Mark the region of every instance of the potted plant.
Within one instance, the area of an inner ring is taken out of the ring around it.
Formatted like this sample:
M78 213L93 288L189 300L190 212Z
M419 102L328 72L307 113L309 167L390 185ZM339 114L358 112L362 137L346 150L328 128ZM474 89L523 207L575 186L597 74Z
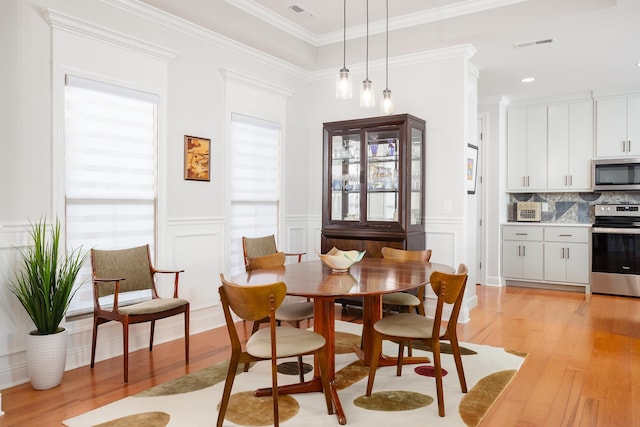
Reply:
M44 390L60 385L66 361L67 331L60 327L72 298L75 293L74 284L80 270L88 255L77 248L67 254L60 246L60 221L56 220L55 224L47 226L45 218L32 224L30 229L31 243L26 249L20 250L20 260L19 267L10 285L11 291L18 299L37 328L27 336L27 366L32 387L37 390Z

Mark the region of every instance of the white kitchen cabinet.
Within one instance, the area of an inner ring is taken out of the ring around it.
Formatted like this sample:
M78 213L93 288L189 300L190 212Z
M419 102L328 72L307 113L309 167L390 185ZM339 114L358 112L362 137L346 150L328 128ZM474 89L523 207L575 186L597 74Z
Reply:
M591 160L593 156L593 104L591 100L548 105L547 115L548 129L547 141L548 157L548 174L547 181L549 191L588 191L591 187Z
M503 236L502 249L502 271L504 279L529 280L543 280L543 228L535 226L509 226L502 229Z
M510 108L507 113L507 184L508 190L513 192L524 191L530 192L547 189L547 112L546 105L530 105Z
M640 94L625 96L596 99L596 157L640 156Z
M588 284L590 280L589 253L589 232L588 228L564 227L545 227L544 232L544 280L554 282L582 284Z
M584 287L586 293L590 292L590 226L586 225L565 226L559 225L531 225L510 224L502 226L502 278L513 283L524 282L530 285L534 284L543 288L563 289L567 286L575 286Z

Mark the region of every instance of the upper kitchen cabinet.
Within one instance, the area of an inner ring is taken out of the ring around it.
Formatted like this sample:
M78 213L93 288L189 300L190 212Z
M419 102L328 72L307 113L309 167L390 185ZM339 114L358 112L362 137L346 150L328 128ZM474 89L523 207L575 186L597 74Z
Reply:
M635 95L601 98L596 100L596 157L607 157L640 156L640 94Z
M593 156L593 104L591 100L577 102L553 104L548 105L547 115L548 127L547 143L548 155L548 191L588 191L591 187L591 160Z
M546 105L531 105L509 108L507 112L507 168L508 172L507 179L507 191L518 192L530 192L542 190L546 190L547 186L547 112Z
M425 248L424 211L424 164L425 121L407 114L324 123L323 177L323 203L321 249L324 254L333 247L345 250L367 250L367 256L380 257L382 246L416 250Z

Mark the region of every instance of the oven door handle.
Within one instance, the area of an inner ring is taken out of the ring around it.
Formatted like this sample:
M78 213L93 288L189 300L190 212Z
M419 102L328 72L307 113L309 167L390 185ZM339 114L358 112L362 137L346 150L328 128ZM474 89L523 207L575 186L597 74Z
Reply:
M609 234L640 234L640 228L613 228L597 227L592 228L592 233Z

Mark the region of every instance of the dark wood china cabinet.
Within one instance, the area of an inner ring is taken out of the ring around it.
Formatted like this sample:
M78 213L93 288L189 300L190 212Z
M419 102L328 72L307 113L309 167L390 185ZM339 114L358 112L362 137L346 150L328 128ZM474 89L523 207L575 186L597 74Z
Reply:
M418 250L425 249L424 208L424 179L425 121L408 114L395 115L324 123L323 178L323 203L321 249L324 254L333 247L344 250L366 250L369 257L381 257L381 247L386 246L403 249Z

